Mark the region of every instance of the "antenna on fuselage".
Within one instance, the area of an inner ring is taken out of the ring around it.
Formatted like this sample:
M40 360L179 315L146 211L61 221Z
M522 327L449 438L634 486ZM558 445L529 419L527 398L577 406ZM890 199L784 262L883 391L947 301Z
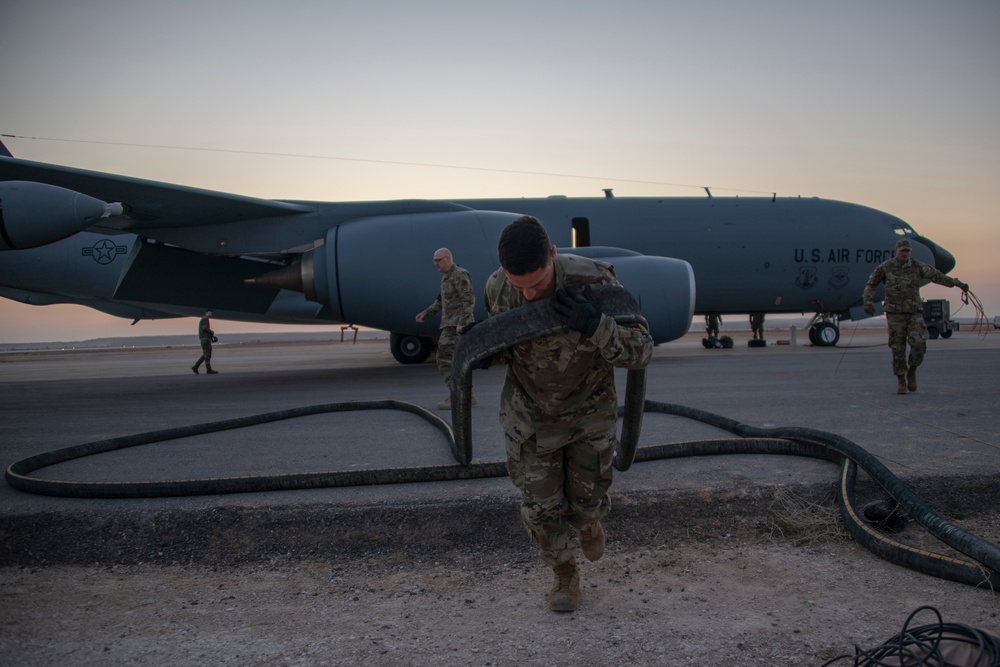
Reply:
M708 198L712 198L713 196L708 186L703 186L703 187L707 194Z

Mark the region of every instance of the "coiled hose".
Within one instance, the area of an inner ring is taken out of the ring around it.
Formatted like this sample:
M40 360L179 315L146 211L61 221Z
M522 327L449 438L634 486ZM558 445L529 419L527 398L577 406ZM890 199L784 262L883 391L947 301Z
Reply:
M741 439L659 445L641 450L637 460L661 459L710 454L782 454L812 457L840 463L841 471L837 500L841 515L852 537L875 554L891 562L934 576L976 586L987 585L996 590L1000 585L1000 546L964 531L937 514L873 455L858 445L838 435L801 427L757 428L705 411L685 406L646 401L645 410L690 418L739 435ZM915 548L892 539L872 527L861 515L855 503L854 487L859 466L884 491L919 524L944 543L976 561L972 562Z
M874 649L866 650L856 646L854 655L842 655L828 661L820 667L830 667L847 659L852 660L852 667L880 667L892 665L906 665L910 667L1000 667L1000 638L984 631L963 624L945 623L938 610L930 606L921 606L909 615L900 633ZM919 613L927 611L933 613L936 618L936 622L919 626L912 624Z
M221 494L398 483L460 480L506 476L505 462L472 463L471 419L469 397L471 386L471 363L518 341L552 332L553 321L540 311L545 305L517 308L472 328L456 376L459 396L452 395L456 428L420 406L394 400L345 402L319 405L96 441L40 454L12 463L6 471L6 481L13 487L26 492L53 496L87 498L139 498ZM627 386L620 445L616 449L616 468L627 469L632 462L720 454L771 454L813 457L842 464L837 501L848 529L856 541L886 560L929 575L972 585L1000 588L1000 547L966 532L937 515L870 453L840 436L812 429L793 427L760 429L695 408L644 400L644 375L642 382ZM30 473L54 464L114 450L318 414L373 409L401 409L424 418L444 434L458 463L446 465L160 481L93 482L31 478ZM876 530L858 513L853 491L858 467L935 537L973 560L963 560L903 545ZM735 438L669 443L636 449L643 413L648 411L680 416L707 423L739 436ZM609 294L602 306L613 312L622 295ZM628 314L618 313L616 317L628 318Z

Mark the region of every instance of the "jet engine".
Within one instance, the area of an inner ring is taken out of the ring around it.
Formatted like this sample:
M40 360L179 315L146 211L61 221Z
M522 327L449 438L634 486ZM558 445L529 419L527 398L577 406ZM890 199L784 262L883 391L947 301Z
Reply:
M110 204L87 195L57 186L27 181L0 182L0 250L21 250L49 244L83 230L105 217L122 214L123 208L120 203Z
M636 298L656 344L682 338L689 330L694 312L696 289L693 269L688 262L673 258L642 255L633 251L617 248L592 247L557 249L559 253L576 254L612 264L619 282Z
M449 247L458 265L470 271L477 294L476 318L487 317L481 291L491 273L498 268L497 241L503 228L520 214L469 209L453 210L363 218L331 228L322 243L288 266L250 280L252 284L296 290L330 309L331 319L391 331L394 356L403 363L420 362L428 356L438 329L438 322L416 323L415 315L432 303L438 291L440 276L435 273L431 259L436 248ZM691 266L683 260L643 255L616 247L559 248L558 252L579 254L613 264L619 280L637 299L655 342L662 343L682 337L690 327L695 301L695 282Z

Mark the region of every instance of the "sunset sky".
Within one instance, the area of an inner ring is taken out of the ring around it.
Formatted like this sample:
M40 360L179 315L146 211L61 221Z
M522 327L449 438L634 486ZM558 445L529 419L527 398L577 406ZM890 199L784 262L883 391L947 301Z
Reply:
M200 0L196 2L5 0L0 4L0 134L17 157L267 198L340 200L600 195L607 186L619 196L702 195L708 185L716 196L816 196L864 204L898 216L957 256L954 275L970 283L991 317L1000 313L1000 185L1000 2L903 0L812 2L786 0L678 2L666 0L461 2ZM195 320L131 322L77 306L31 307L0 298L0 343L195 332ZM948 297L958 309L958 292L931 286L924 297ZM262 330L251 325L219 322L218 331Z

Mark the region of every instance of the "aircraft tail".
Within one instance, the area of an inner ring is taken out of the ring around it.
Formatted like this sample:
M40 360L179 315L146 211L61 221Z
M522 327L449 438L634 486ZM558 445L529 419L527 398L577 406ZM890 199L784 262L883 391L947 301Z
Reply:
M0 156L9 157L13 157L12 155L3 142L0 138ZM1 135L4 136L9 136L7 135Z

